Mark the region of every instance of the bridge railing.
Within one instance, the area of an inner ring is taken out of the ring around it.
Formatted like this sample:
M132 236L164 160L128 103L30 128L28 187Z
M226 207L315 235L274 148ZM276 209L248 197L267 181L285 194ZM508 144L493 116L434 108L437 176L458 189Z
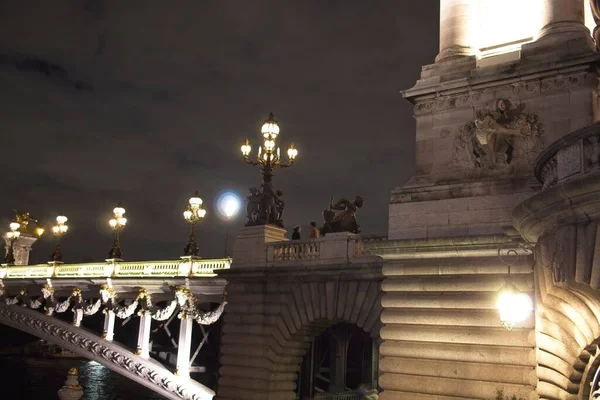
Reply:
M198 260L187 258L181 260L129 262L109 261L102 263L62 264L56 263L22 266L0 266L0 279L54 278L101 278L154 277L210 277L215 276L217 270L230 269L231 258Z
M339 263L352 263L363 262L373 258L365 249L365 241L372 240L371 236L362 236L346 233L331 233L323 237L315 239L310 239L302 241L296 240L291 240L272 242L267 244L267 264L272 266L302 264L301 265Z

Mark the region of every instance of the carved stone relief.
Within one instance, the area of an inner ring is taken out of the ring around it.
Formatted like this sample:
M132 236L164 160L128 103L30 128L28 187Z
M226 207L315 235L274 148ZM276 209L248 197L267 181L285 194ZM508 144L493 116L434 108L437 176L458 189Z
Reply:
M524 105L514 106L507 100L496 100L494 107L488 107L477 110L475 120L468 123L461 127L455 140L454 159L455 164L466 173L478 169L499 172L503 172L509 166L520 164L531 167L537 154L542 148L542 137L543 131L536 115L524 112Z
M597 86L597 80L595 76L586 71L539 80L539 79L486 88L479 90L470 90L466 93L448 95L442 94L438 94L435 98L419 101L415 104L414 111L415 115L417 115L454 109L464 107L482 107L488 97L483 95L490 92L501 93L511 93L519 97L528 97L576 88L588 84L592 87Z

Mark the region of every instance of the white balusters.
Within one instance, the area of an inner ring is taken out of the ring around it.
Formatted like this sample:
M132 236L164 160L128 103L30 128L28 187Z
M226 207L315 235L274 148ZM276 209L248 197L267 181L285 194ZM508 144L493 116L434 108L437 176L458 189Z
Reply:
M194 260L170 261L128 262L122 262L111 260L104 263L74 264L47 264L23 266L0 267L0 277L7 279L52 278L82 278L137 277L199 277L203 276L210 277L215 276L215 270L229 269L232 259L220 259Z

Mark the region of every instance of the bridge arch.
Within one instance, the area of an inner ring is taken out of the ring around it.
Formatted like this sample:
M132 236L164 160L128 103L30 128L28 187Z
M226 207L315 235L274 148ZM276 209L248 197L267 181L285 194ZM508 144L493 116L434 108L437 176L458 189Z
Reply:
M101 339L98 335L80 327L75 327L70 324L37 311L15 305L9 306L0 303L0 323L35 336L69 350L85 358L96 361L108 368L158 393L168 399L179 400L203 400L210 399L215 395L212 390L192 380L179 378L156 361L139 356L117 343Z
M379 339L381 304L381 263L375 263L370 266L364 265L361 273L343 274L338 271L331 275L314 276L296 280L282 271L275 276L271 275L268 282L242 281L228 276L228 306L224 319L221 353L221 364L219 385L216 398L223 400L246 400L261 399L294 400L298 373L304 356L310 347L312 340L330 326L343 322L359 326L375 340ZM359 272L362 268L354 267L354 272Z

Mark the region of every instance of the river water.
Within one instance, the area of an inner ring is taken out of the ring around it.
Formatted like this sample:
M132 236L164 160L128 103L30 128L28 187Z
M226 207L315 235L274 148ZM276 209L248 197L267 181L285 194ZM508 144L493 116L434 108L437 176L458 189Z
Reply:
M126 400L149 399L165 399L145 387L125 378L94 361L79 359L53 359L31 358L20 356L0 356L0 365L1 399L12 400L58 400L57 392L63 385L69 369L73 367L77 368L79 372L79 381L84 390L83 400Z

